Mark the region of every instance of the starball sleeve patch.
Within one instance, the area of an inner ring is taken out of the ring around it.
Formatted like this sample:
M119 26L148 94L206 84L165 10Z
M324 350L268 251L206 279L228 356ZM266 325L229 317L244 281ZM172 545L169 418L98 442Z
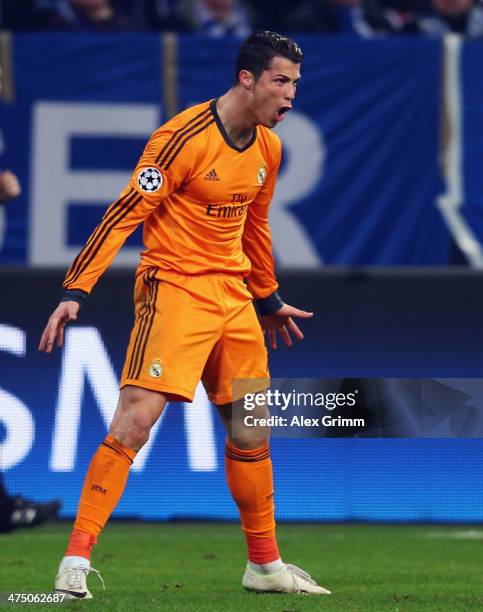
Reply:
M160 189L163 183L163 177L160 171L156 168L152 167L148 167L143 169L138 175L137 181L140 189L148 193L152 193Z

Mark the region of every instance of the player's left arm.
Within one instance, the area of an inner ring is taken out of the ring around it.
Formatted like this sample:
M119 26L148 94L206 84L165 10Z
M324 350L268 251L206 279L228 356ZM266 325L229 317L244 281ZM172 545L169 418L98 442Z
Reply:
M268 333L269 343L272 349L277 349L277 332L285 343L289 347L293 344L292 336L300 341L304 338L303 334L293 318L310 318L314 314L284 303L278 292L278 283L275 276L271 234L269 224L269 207L273 196L280 159L280 154L276 162L269 171L266 180L255 201L249 204L242 241L244 252L250 260L252 267L248 280L248 286L252 294L259 313L262 329Z
M313 313L299 309L290 305L284 303L275 313L264 315L260 314L260 318L262 329L268 333L269 342L272 349L277 349L277 331L287 346L293 346L292 335L298 340L302 340L304 336L302 332L294 320L294 317L305 318L311 318Z

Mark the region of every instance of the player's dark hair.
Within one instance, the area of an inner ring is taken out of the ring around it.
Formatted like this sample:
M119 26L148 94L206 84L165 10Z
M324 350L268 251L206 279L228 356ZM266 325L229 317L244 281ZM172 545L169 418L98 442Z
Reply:
M272 58L276 56L281 56L288 59L297 64L302 62L303 54L300 48L294 40L286 36L270 31L257 31L249 36L242 44L239 50L236 62L234 82L236 86L239 82L239 74L241 70L251 71L257 81L263 71L268 69Z

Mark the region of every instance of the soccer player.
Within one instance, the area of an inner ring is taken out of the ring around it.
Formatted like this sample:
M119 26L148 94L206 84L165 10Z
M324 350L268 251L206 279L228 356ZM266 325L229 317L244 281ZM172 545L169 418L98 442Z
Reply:
M267 352L264 340L265 329L271 348L277 348L277 332L288 346L303 336L293 318L313 315L284 303L278 295L268 220L268 211L281 158L281 143L272 130L291 108L300 74L302 51L291 38L263 30L248 37L239 50L234 84L223 96L185 110L160 127L150 139L126 189L109 208L68 271L64 282L65 296L48 321L38 349L50 353L55 345L62 347L65 324L77 318L79 308L130 233L144 221L144 246L135 283L135 319L121 379L120 399L107 436L92 459L84 483L74 527L55 582L55 589L73 598L90 598L85 578L90 571L91 550L123 493L131 464L169 400L192 401L200 378L226 427L226 471L229 488L238 507L248 549L248 564L241 583L248 590L273 592L328 594L305 571L281 561L275 534L272 467L269 452L269 428L244 428L240 411L231 407L241 397L232 397L232 379L251 379L268 386ZM267 416L267 407L259 407L254 416ZM252 301L256 302L261 317L259 321Z

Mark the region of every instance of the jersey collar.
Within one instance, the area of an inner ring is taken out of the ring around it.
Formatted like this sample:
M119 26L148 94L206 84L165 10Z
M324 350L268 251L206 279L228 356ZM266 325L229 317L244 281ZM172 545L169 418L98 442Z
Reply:
M253 134L251 138L244 147L239 147L233 142L228 134L225 129L222 123L218 114L216 106L218 98L212 100L210 104L210 108L213 115L215 119L216 124L224 139L227 144L232 148L238 152L243 152L253 145L256 139L257 135L257 128L255 127Z

